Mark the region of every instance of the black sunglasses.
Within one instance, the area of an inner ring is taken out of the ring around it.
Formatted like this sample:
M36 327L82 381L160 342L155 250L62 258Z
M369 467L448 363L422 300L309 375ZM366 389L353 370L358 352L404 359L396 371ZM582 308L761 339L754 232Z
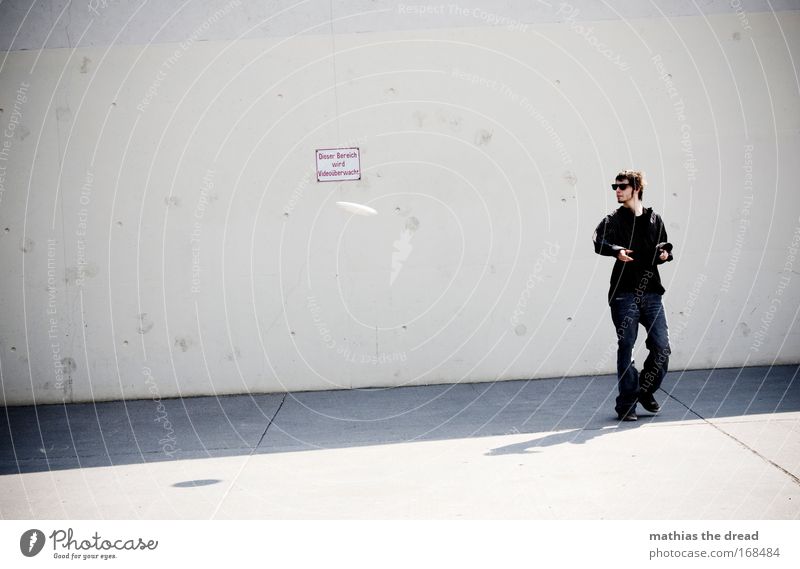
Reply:
M615 192L618 188L620 190L624 190L632 186L630 183L615 183L610 185Z

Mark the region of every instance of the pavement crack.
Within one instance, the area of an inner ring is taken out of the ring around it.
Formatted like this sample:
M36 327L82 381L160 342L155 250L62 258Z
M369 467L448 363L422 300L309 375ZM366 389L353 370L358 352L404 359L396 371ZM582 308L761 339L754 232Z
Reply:
M723 429L698 413L688 405L669 392L667 395L705 423L732 440L764 461L777 469L793 480L795 484L800 485L800 478L770 459L765 456L733 435Z
M273 423L277 415L280 411L287 397L288 393L284 393L280 403L274 414L270 419L265 429L256 445L253 448L250 454L252 455L261 444L263 441L270 427Z
M279 405L275 412L268 422L268 423L257 444L252 449L246 460L243 462L238 471L231 481L228 487L220 498L214 511L209 519L216 519L222 506L240 477L243 471L264 439L268 431L281 409L289 393L287 391L283 396Z

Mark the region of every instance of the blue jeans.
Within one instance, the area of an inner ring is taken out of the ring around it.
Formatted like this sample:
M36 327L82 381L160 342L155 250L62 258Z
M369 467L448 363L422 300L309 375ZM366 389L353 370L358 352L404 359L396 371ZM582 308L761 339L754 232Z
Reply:
M660 386L668 370L668 362L671 352L666 318L660 294L652 293L617 293L610 302L611 313L618 340L617 367L619 394L616 400L615 410L620 414L625 414L636 409L636 405L640 394L653 394ZM649 352L640 375L637 371L631 359L639 324L643 325L647 332L646 346Z

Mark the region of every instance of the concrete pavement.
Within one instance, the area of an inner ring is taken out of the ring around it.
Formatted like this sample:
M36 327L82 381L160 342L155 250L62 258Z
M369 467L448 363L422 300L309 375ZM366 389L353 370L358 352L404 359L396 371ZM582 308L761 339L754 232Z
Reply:
M303 518L690 519L798 519L800 515L800 366L670 372L658 396L663 410L655 417L642 412L637 423L619 423L614 415L615 377L608 376L360 390L5 408L0 418L0 516L5 519Z

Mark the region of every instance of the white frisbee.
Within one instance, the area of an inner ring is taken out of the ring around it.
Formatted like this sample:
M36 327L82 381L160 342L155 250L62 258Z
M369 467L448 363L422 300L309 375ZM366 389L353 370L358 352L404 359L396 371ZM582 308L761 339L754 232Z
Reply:
M368 206L351 202L339 201L335 204L345 211L358 215L367 216L377 215L378 212L374 209Z

